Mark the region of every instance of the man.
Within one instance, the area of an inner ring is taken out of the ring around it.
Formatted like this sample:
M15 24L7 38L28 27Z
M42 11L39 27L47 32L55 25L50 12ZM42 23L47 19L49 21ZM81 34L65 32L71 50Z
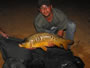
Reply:
M36 29L37 32L46 32L55 34L61 37L63 37L64 34L63 34L66 29L66 33L65 38L73 41L74 39L74 33L76 29L76 27L75 23L74 23L67 18L67 17L62 11L52 7L51 1L49 0L39 0L38 3L38 9L40 12L35 19L34 25ZM70 49L70 44L69 47Z

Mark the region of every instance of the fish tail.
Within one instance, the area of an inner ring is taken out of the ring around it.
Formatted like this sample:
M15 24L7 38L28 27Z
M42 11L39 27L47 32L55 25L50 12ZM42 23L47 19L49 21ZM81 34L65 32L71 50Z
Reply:
M70 40L66 40L68 46L72 41Z
M63 42L63 46L65 50L68 50L68 46L71 42L71 40L65 40L67 41Z
M68 45L67 44L63 44L64 49L67 50L68 50Z

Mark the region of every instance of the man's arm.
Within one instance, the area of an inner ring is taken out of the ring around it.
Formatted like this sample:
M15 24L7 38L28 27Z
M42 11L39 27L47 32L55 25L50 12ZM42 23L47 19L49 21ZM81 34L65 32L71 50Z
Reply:
M0 27L0 33L3 37L8 38L8 36Z
M56 9L56 13L59 20L58 25L57 24L58 30L57 35L61 36L62 38L64 34L64 30L67 28L67 24L69 21L68 17L60 10Z
M58 36L63 37L64 33L64 30L59 30L57 33Z

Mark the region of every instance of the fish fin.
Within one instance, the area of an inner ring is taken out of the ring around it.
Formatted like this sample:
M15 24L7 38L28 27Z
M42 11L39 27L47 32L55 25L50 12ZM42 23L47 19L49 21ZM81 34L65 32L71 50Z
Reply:
M68 46L71 42L71 40L65 40L62 44L65 50L68 50Z
M70 40L66 40L66 43L65 41L63 45L66 51L67 49L68 51L68 45L71 44L72 41Z
M47 48L43 46L44 47L40 47L45 51L47 51Z
M70 40L66 40L67 42L67 44L71 44L73 42Z
M59 47L62 45L58 44L55 46Z
M68 45L64 43L63 46L65 50L68 50Z

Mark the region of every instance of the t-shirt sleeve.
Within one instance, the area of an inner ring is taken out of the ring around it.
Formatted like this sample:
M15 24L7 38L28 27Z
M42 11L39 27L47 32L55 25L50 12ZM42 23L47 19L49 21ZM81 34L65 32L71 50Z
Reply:
M68 17L64 14L65 13L60 10L56 9L57 16L59 20L58 24L59 22L58 27L58 29L62 30L66 29L67 24L69 21Z

